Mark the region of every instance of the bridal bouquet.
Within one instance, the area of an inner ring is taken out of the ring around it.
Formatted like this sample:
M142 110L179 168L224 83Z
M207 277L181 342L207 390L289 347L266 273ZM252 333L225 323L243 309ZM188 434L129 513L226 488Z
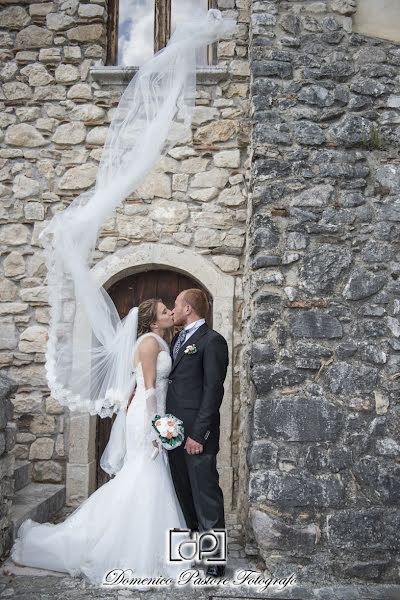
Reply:
M152 425L158 434L162 446L168 450L170 450L182 444L184 437L184 426L182 420L167 412L163 417L157 414L152 420Z

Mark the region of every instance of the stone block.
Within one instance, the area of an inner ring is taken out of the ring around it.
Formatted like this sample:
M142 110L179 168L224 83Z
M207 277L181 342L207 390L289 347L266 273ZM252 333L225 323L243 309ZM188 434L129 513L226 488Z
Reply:
M305 472L299 473L285 473L275 470L259 470L250 472L249 489L250 500L260 502L274 502L282 509L286 510L298 507L342 507L344 500L344 485L339 475L324 475L314 476Z
M397 508L382 510L381 506L380 507L347 509L328 515L326 519L328 545L333 548L352 549L359 547L368 548L370 551L375 550L379 551L387 549L395 551L400 549L400 539L399 535L400 525L400 512Z
M273 389L278 389L284 387L289 387L297 385L301 383L306 379L306 375L301 371L295 369L281 364L276 364L274 365L255 365L251 371L251 379L254 384L258 394L263 395L268 393Z
M39 325L34 325L29 327L22 332L20 336L19 350L22 352L32 353L33 352L39 352L44 353L47 347L48 333L46 327Z
M37 438L30 446L29 456L29 460L46 460L51 459L53 454L54 448L54 440L50 438Z
M325 373L326 380L332 393L337 394L365 394L372 393L378 381L378 371L376 368L362 364L352 364L342 361L338 361L328 367Z
M55 421L55 417L50 415L35 415L31 420L30 427L30 431L35 434L50 434L55 432L55 427L56 423Z
M343 425L343 414L336 406L324 398L292 395L282 397L271 398L267 400L257 399L254 410L254 433L256 437L265 437L279 438L294 442L337 440Z
M339 320L335 317L318 310L307 310L309 311L300 312L294 315L290 319L290 325L292 334L296 337L319 338L324 338L328 339L341 338L343 334L343 329Z
M50 460L45 460L43 461L36 461L33 463L32 476L33 480L37 482L46 483L59 483L63 481L63 465L59 462L54 461Z
M314 523L306 525L288 525L284 521L263 511L252 508L250 512L251 516L251 524L258 544L261 549L270 551L276 549L281 550L285 549L295 553L301 552L307 554L313 551L320 539L321 533L318 525Z

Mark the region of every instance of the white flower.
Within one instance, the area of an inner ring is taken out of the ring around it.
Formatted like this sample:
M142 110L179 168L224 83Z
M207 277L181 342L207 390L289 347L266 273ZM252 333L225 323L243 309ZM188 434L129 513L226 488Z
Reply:
M158 423L157 428L161 436L166 437L168 433L172 434L174 438L179 434L178 423L176 417L172 418L170 417L164 416L157 420Z
M196 348L195 344L191 344L193 345L188 345L184 351L184 354L193 354L197 352L197 348Z

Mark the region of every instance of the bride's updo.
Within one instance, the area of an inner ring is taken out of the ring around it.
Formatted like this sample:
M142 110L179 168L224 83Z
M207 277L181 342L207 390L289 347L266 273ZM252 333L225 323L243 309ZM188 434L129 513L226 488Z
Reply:
M151 298L140 303L138 307L138 326L137 337L144 334L152 331L149 325L157 320L157 306L159 302L162 302L162 300L158 298Z

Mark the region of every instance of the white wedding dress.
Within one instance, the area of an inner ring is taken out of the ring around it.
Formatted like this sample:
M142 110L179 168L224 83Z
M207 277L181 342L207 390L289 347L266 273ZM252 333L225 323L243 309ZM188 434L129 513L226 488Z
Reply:
M128 569L127 577L155 577L159 575L176 579L181 572L191 567L192 563L187 560L173 564L168 561L168 529L187 527L173 484L168 462L162 457L163 447L155 459L150 458L154 448L149 437L146 420L145 389L141 363L136 366L137 386L135 396L128 409L126 421L126 450L125 462L114 478L99 488L60 524L38 523L29 518L22 523L11 551L11 558L16 564L65 572L75 576L82 574L93 583L102 584L104 575L115 569ZM156 334L144 334L156 336L162 349L158 354L156 376L157 408L159 414L165 414L165 399L172 362L166 342Z

